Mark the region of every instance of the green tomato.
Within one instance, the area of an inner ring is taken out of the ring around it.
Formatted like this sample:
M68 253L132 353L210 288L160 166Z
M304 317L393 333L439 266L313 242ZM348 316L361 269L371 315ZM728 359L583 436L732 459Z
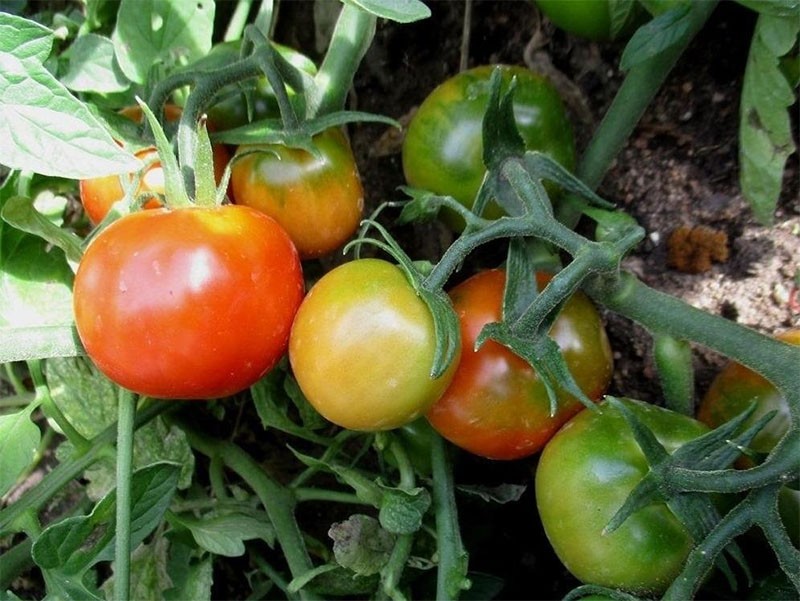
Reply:
M398 266L379 259L362 259L346 263L325 274L312 288L297 312L290 337L289 356L294 374L303 393L320 414L335 424L354 430L375 431L397 428L418 418L438 399L452 378L456 362L438 379L430 378L436 343L433 316Z
M536 0L536 4L541 12L558 28L580 37L596 41L609 41L629 34L641 20L642 12L635 5L630 11L624 24L617 33L613 31L609 0Z
M535 484L537 504L544 530L557 555L570 572L583 582L640 593L658 594L664 591L680 572L694 543L691 535L665 504L653 504L636 511L615 531L605 534L603 530L634 488L648 472L649 466L622 413L605 401L597 411L585 410L573 418L552 438L543 451L536 471ZM623 403L647 425L667 451L671 452L708 431L705 425L691 418L640 401L622 399Z
M486 172L482 157L482 122L490 96L489 80L494 68L500 68L505 87L516 77L517 85L514 95L513 108L517 126L528 150L540 150L571 170L575 164L575 148L572 127L563 103L557 91L545 78L522 67L501 65L477 67L457 74L436 87L423 102L409 124L402 148L402 162L406 180L412 186L439 194L451 196L470 209ZM502 214L498 206L493 204L488 207L486 217L497 218Z

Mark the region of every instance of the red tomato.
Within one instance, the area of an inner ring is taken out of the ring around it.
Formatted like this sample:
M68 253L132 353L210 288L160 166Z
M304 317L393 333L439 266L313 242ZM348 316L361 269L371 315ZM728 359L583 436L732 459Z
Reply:
M287 148L281 145L246 146L238 148L237 153L254 149L262 151L246 155L234 162L231 173L231 189L236 203L253 207L271 216L285 228L294 242L302 258L316 258L330 253L344 244L357 228L361 219L363 207L363 191L354 157L347 140L339 129L333 128L319 134L312 140L320 154L317 158L304 150Z
M92 224L97 225L106 216L112 205L124 197L124 189L119 175L113 175L79 181L79 189L81 201L88 218ZM142 174L140 183L135 195L151 192L162 195L165 193L164 176L160 162L156 161ZM212 147L215 178L218 184L221 180L230 157L225 145L217 144ZM137 151L134 155L146 163L152 161L158 156L154 146ZM123 108L119 113L135 121L142 122L142 112L139 106ZM181 115L181 108L174 105L165 105L164 114L167 121L177 121ZM155 208L162 205L157 199L151 199L145 204L145 208ZM133 181L134 173L127 175L129 181Z
M209 398L227 396L251 385L273 367L286 350L291 323L303 296L303 278L298 255L286 233L272 219L248 207L227 206L208 208L157 209L132 213L112 223L91 242L80 263L74 285L74 313L79 336L89 356L103 373L121 386L144 395L165 398Z
M557 413L551 417L547 392L537 373L522 359L501 344L488 340L477 352L473 350L477 336L485 324L501 321L505 273L500 270L489 270L477 274L454 288L450 294L461 324L462 349L460 362L450 386L427 414L429 421L440 434L458 446L475 454L494 459L517 459L538 452L560 427L583 407L580 402L564 393L560 393ZM578 385L591 399L599 399L609 385L612 372L612 355L605 331L597 311L585 295L578 293L568 301L549 334L559 345ZM551 278L547 274L536 274L540 288Z

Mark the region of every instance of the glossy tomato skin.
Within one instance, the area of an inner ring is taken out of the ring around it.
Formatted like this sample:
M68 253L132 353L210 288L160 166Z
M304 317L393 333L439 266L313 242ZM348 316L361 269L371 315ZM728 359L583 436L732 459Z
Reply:
M460 73L448 79L435 88L422 103L409 124L403 144L402 159L404 174L409 185L439 194L452 196L465 206L471 207L486 171L482 158L482 122L489 100L489 79L496 66L481 66ZM527 149L541 151L571 170L575 164L575 149L572 128L563 103L557 91L545 78L523 67L500 65L504 88L516 76L517 82L513 105L516 122ZM487 209L487 217L495 218L501 215L499 206L492 204Z
M366 431L390 430L411 422L422 415L441 394L451 379L455 363L436 381L430 378L435 346L434 324L429 309L417 295L404 274L397 266L379 259L360 259L343 264L327 273L313 286L300 307L292 328L289 346L289 357L294 374L301 389L310 402L325 418L344 428Z
M286 229L303 259L317 258L330 253L343 245L357 229L363 210L363 190L355 160L348 141L339 129L333 128L314 136L313 142L321 156L316 158L305 150L287 148L281 145L242 146L236 151L241 157L235 160L231 174L232 193L236 203L252 207L272 217Z
M775 387L763 377L738 363L731 362L716 376L700 403L697 414L699 420L715 428L732 419L747 409L752 403L756 403L756 409L745 425L750 425L767 413L774 410L776 414L751 442L749 446L760 453L768 453L783 436L790 426L790 413L786 400ZM778 334L776 338L792 344L800 345L800 328Z
M118 175L113 175L79 181L79 193L85 213L93 225L99 224L108 213L112 205L124 197L123 185ZM161 195L165 194L164 174L161 165L157 160L157 151L153 146L136 152L135 156L145 163L152 163L141 176L141 180L135 195L150 192ZM219 143L212 146L215 180L220 183L230 156L226 147ZM179 120L182 110L174 105L165 105L164 116L168 122ZM142 110L137 106L124 108L119 113L135 121L142 121ZM158 200L152 199L145 203L145 208L155 208L162 205ZM127 175L128 181L133 181L134 173Z
M597 411L582 411L565 424L544 448L536 470L535 487L539 515L547 536L557 555L570 572L581 581L642 594L658 595L666 589L680 572L693 544L692 537L665 504L652 504L634 513L615 532L603 533L605 527L649 469L646 460L621 412L604 401ZM656 406L629 399L622 400L651 430L669 453L708 431L707 427L694 419Z
M304 285L299 258L288 236L273 220L249 208L228 205L214 208L196 207L171 210L161 208L129 214L112 223L90 243L79 265L74 286L74 313L79 336L90 358L106 376L121 386L141 394L160 398L201 399L227 396L248 387L273 367L286 350L292 319L302 299Z
M558 28L583 38L596 41L609 41L614 39L610 14L609 0L536 0L536 4L541 12ZM633 24L629 18L621 33L630 31Z
M450 386L426 415L430 423L443 437L471 453L493 459L517 459L539 452L562 424L584 407L580 401L563 392L559 393L558 413L551 417L549 401L545 387L538 375L525 361L497 342L489 340L477 351L473 350L477 336L486 324L501 321L505 273L501 270L489 270L478 273L454 288L449 294L460 321L462 346L460 362ZM549 334L559 345L577 383L590 399L599 399L609 385L613 369L613 358L604 327L596 309L585 295L578 293L568 301ZM537 279L541 287L550 279L546 274L538 274Z

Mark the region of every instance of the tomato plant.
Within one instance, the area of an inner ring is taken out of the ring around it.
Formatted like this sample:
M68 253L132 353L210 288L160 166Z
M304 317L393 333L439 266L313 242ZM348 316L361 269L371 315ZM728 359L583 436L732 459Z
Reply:
M232 129L260 119L279 117L280 113L274 91L264 75L242 83L220 94L220 100L210 107L207 114L210 121L220 130ZM204 67L221 67L240 58L241 39L216 44L200 64ZM316 66L308 57L290 47L279 44L273 44L274 48L290 63L311 76L316 72Z
M755 409L743 426L749 426L769 412L776 411L772 418L748 445L751 450L762 455L768 454L789 429L791 417L787 400L773 385L760 375L736 362L730 362L714 379L700 403L697 413L697 418L713 429L732 419L755 404ZM795 545L800 547L800 491L796 490L796 483L793 487L787 486L782 489L779 499L780 512ZM792 329L775 335L779 340L796 345L800 345L800 329ZM743 467L752 466L756 462L744 455L738 463Z
M372 431L392 429L408 423L421 416L441 394L453 376L455 363L438 379L430 378L435 346L434 323L428 307L417 295L404 274L397 266L379 259L360 259L342 265L325 274L311 289L301 305L292 328L289 346L289 357L297 382L312 405L327 419L345 428Z
M491 340L485 342L479 350L474 350L476 338L485 325L502 320L502 301L506 274L500 270L487 270L477 274L455 287L450 294L460 321L462 346L460 362L450 386L427 414L428 420L440 434L458 446L475 454L495 459L517 459L540 451L562 424L583 408L581 402L562 391L558 395L559 405L555 415L550 415L550 404L545 386L533 368L507 348ZM613 364L610 346L598 312L584 294L578 293L567 302L549 334L558 344L577 383L590 398L599 399L610 382ZM540 272L536 279L541 287L551 278Z
M680 572L694 542L691 535L665 504L651 504L635 512L615 531L606 534L605 527L650 468L621 412L605 401L597 411L585 410L574 417L553 437L542 452L535 476L536 500L542 524L557 555L570 572L583 582L641 593L657 594L664 591ZM706 432L706 426L693 419L656 406L624 398L625 405L649 427L660 443L671 453L684 444Z
M271 216L287 230L302 258L315 258L330 253L345 243L358 227L363 210L363 191L354 157L349 144L341 130L333 128L314 136L313 143L320 154L317 158L309 152L280 145L240 146L231 173L232 193L237 204L250 206Z
M87 353L103 373L123 387L148 396L168 398L211 398L232 394L250 385L267 372L285 352L292 320L303 294L302 272L297 254L286 233L271 219L247 207L225 206L214 208L157 209L133 213L114 222L92 241L78 267L74 288L75 322Z
M114 203L122 199L125 193L121 179L127 177L128 182L132 182L134 173L121 176L108 176L83 180L79 182L80 199L87 216L92 224L96 225L102 221ZM136 151L135 155L144 162L150 164L141 175L141 179L134 196L146 193L161 195L165 193L163 168L157 158L157 152L153 146ZM213 147L215 181L220 182L229 159L228 151L224 145L216 144ZM137 106L123 108L120 113L133 121L141 122L143 117L141 109ZM178 120L181 115L181 108L175 105L165 105L164 110L164 117L169 122ZM154 198L145 203L146 209L161 206L161 202Z
M495 66L481 66L460 73L444 81L429 94L417 110L408 126L402 149L403 170L407 181L411 186L453 197L467 207L471 207L486 171L483 161L482 121L489 99L489 78ZM569 170L575 165L575 149L572 128L563 103L556 89L542 76L519 66L501 66L503 81L507 84L515 77L517 81L513 102L516 124L528 150L538 150L550 156ZM486 215L494 219L501 214L497 204L489 204Z
M630 11L624 24L616 33L612 25L610 0L535 0L536 5L545 16L557 27L572 34L588 39L598 41L609 41L629 33L641 20L643 10L639 7Z

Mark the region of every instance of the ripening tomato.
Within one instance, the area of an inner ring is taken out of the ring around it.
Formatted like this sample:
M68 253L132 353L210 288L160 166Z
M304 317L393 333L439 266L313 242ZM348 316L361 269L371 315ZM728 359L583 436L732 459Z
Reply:
M604 529L635 487L649 471L649 465L622 413L607 402L602 402L596 411L584 410L568 421L549 442L540 456L535 477L536 501L544 530L559 559L573 575L583 582L644 594L661 594L681 571L694 542L691 535L665 503L653 503L631 514L614 532L605 533ZM630 399L621 400L648 427L669 453L709 431L705 425L689 417L652 405Z
M625 23L618 32L614 32L612 28L611 6L609 0L536 0L536 4L542 13L558 28L583 38L596 41L609 41L629 33L641 19L644 15L639 7L632 8Z
M134 174L121 175L113 175L79 181L79 191L82 204L88 218L93 225L100 223L110 210L112 205L124 197L124 189L120 177L127 177L129 182L133 180ZM141 176L141 181L134 195L150 192L161 195L165 193L164 173L160 163L156 159L158 155L154 146L136 151L135 156L145 163L155 161ZM216 144L212 146L215 178L218 184L222 179L229 157L228 151L224 145ZM120 113L133 121L142 122L143 115L139 106L123 108ZM169 122L179 120L182 111L180 107L173 105L165 105L164 110L165 119ZM158 200L152 199L145 203L145 208L154 208L162 205Z
M399 267L380 259L360 259L343 264L327 273L312 287L297 313L290 336L289 357L294 374L302 391L319 413L332 422L348 429L368 431L388 430L409 423L423 414L440 395L452 378L456 362L438 379L430 378L436 341L432 315Z
M406 133L402 149L402 161L405 178L411 186L454 198L470 209L486 172L483 161L482 122L490 97L489 79L495 68L500 68L504 86L508 86L514 76L518 80L514 94L513 107L516 123L527 149L541 151L571 170L575 163L575 148L572 127L559 94L546 78L522 67L501 65L497 66L481 66L459 73L443 82L428 95L412 118ZM497 218L501 213L500 208L492 202L487 208L486 217ZM463 227L463 220L448 214L448 219L454 227Z
M776 412L772 418L748 445L754 451L765 454L769 453L789 429L791 421L790 410L785 397L768 381L760 375L736 362L731 362L716 376L700 403L697 413L698 419L713 428L717 427L734 418L755 403L755 410L742 427L749 427L766 414L772 411ZM779 498L780 514L795 545L800 547L800 493L796 488L782 487ZM775 335L778 339L791 344L800 345L800 329L792 329ZM744 468L754 466L754 461L744 455L736 464Z
M303 278L299 258L287 234L270 218L250 208L230 205L218 207L160 208L132 213L115 221L90 243L79 265L74 286L74 314L79 335L88 355L103 373L120 386L141 394L161 398L210 398L226 396L248 387L272 368L286 350L291 323L303 295Z
M231 185L234 202L255 208L274 218L290 235L302 258L316 258L330 253L343 245L357 229L361 219L363 207L363 191L354 157L348 141L340 129L332 128L314 136L313 143L320 154L317 158L305 150L288 148L280 144L240 146L231 170Z
M449 387L426 415L430 423L442 436L458 446L477 455L494 459L517 459L540 451L562 424L584 407L579 401L561 390L558 396L558 410L551 417L549 401L545 386L534 369L524 360L502 345L492 340L486 341L478 351L474 350L476 338L486 324L501 321L505 274L502 270L489 270L478 273L455 287L449 294L460 321L462 346L460 363ZM609 385L613 369L613 359L606 333L597 310L584 294L578 292L567 302L549 334L559 345L576 382L589 398L599 399ZM537 274L537 281L541 287L551 278L547 274Z

